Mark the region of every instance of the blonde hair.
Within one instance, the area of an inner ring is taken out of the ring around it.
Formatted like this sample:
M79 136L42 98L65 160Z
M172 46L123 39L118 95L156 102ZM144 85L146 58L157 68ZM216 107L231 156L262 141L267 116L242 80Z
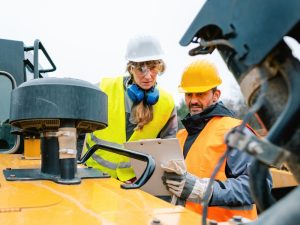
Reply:
M144 126L153 120L153 106L151 105L145 104L143 100L140 103L133 105L132 110L132 114L133 122L137 124L137 125L134 129L135 131L140 130L142 130ZM134 83L134 78L132 72L131 73L132 67L133 66L141 66L145 65L150 67L153 65L158 64L160 65L159 70L160 73L163 73L165 70L165 63L161 60L152 60L154 61L139 62L135 62L129 61L126 68L127 72L131 75L131 79Z
M132 114L134 122L135 123L138 125L134 128L135 132L137 130L142 130L145 125L152 121L153 117L153 107L154 106L150 105L145 104L143 101L138 104L133 106L132 110Z

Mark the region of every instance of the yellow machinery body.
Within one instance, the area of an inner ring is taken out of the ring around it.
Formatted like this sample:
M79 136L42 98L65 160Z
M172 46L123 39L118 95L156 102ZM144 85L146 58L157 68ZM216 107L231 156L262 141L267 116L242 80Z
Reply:
M161 224L166 225L201 224L201 216L180 206L175 206L168 203L138 189L126 190L120 187L121 182L115 179L107 178L83 179L80 184L74 185L66 185L58 184L52 181L43 180L31 181L7 181L1 173L0 180L0 224L11 225L21 224L26 225L70 224L74 225L78 224L82 225L107 224ZM17 154L0 154L0 167L1 171L7 168L40 168L40 160L24 159L23 155Z
M42 164L46 166L51 155L58 162L58 152L57 139L51 143L52 136L48 138L48 131L56 131L62 127L76 127L83 133L89 132L106 127L107 122L106 109L106 95L89 83L75 79L42 78L48 73L55 71L56 67L40 40L35 40L34 45L26 47L22 41L17 41L0 39L0 153L16 153L14 154L0 154L0 225L51 225L70 224L74 225L115 224L161 224L166 225L201 224L201 216L180 206L175 206L153 196L138 189L121 189L121 182L112 178L105 178L75 179L71 176L66 179L80 181L76 184L67 183L62 184L47 180L30 180L6 179L3 172L12 169L22 169L21 173L27 169L40 169ZM37 58L42 52L52 67L48 69L41 69ZM49 179L56 171L57 165L52 165L51 169L38 170ZM59 160L68 162L75 167L76 163L75 153L73 158L63 158ZM13 122L21 122L28 125L15 124L14 128L22 128L16 130L11 126ZM31 138L31 135L40 134L45 131L42 137ZM12 91L16 94L14 101L10 101ZM44 152L44 164L42 162L41 152ZM23 89L26 93L16 93ZM39 138L44 138L44 146ZM15 103L16 108L12 106L11 102ZM88 93L92 98L82 93ZM20 132L24 135L20 139ZM11 173L8 178L14 177ZM76 104L71 107L69 103ZM47 99L51 95L53 99ZM50 130L44 130L45 126ZM24 142L24 146L20 143Z
M40 143L40 139L38 138L25 138L24 141L24 157L27 159L41 159Z

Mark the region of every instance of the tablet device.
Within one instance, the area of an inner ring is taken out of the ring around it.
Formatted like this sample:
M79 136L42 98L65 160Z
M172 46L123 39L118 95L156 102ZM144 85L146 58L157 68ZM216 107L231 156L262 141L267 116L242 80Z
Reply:
M163 170L160 165L165 162L172 159L180 160L184 160L181 148L180 147L179 142L177 138L172 138L168 139L148 139L137 141L124 143L124 147L127 149L149 154L155 159L156 165L154 172L150 179L140 188L144 191L156 196L171 196L170 192L168 191L163 183L161 178L163 174ZM134 159L130 159L136 175L138 179L142 174L146 167L146 162L141 161Z

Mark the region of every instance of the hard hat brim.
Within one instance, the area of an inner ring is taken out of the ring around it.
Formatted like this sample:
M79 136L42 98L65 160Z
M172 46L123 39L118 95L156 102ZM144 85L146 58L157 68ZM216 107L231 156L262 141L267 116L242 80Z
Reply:
M157 56L152 56L142 57L136 58L126 57L126 60L133 62L143 62L157 60L161 60L163 59L163 55L155 55Z
M189 87L183 88L180 86L178 87L178 91L181 93L202 93L210 90L216 87L215 85L210 85L210 86L194 87Z

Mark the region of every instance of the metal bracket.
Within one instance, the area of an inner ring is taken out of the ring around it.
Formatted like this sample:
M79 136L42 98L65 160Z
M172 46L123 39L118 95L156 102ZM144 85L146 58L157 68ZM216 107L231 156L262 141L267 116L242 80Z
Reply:
M229 147L236 148L240 150L245 151L250 154L256 157L260 161L268 165L274 166L279 169L282 164L289 157L291 153L288 151L271 143L267 139L259 138L253 134L246 130L248 128L245 128L241 131L235 128L228 133L226 137L226 142Z
M40 180L49 180L53 181L57 183L66 184L77 184L81 183L81 179L94 178L108 178L111 176L106 173L104 173L96 169L90 168L77 168L76 178L72 179L61 179L60 175L56 175L48 174L41 172L41 170L37 168L35 169L14 169L8 168L2 171L7 181L11 181Z

